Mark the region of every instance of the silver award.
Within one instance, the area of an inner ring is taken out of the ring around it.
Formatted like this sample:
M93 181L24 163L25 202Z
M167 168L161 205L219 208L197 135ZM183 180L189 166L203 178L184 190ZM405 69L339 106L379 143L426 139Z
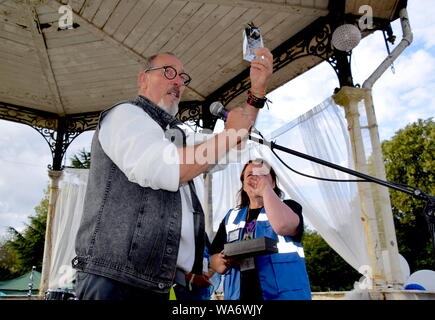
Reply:
M256 48L260 48L264 47L262 37L259 29L251 22L252 23L248 23L246 28L244 29L243 34L243 59L250 62L255 58L254 49Z

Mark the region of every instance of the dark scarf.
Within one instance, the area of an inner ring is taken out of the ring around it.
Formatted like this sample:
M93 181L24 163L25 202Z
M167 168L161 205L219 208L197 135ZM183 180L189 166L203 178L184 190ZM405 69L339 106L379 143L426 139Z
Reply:
M179 125L184 124L180 120L173 116L168 113L160 107L151 101L147 98L139 94L135 99L131 101L134 104L139 106L150 115L152 119L158 123L163 130L166 130L168 127L173 128Z

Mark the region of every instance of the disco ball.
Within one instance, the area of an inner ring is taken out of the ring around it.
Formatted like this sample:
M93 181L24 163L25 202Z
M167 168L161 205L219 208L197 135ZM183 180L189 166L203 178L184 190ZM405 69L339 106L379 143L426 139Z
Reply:
M332 35L332 43L335 48L341 51L346 51L346 52L350 51L356 47L359 43L361 39L361 33L359 29L355 25L349 24L344 24L335 29Z

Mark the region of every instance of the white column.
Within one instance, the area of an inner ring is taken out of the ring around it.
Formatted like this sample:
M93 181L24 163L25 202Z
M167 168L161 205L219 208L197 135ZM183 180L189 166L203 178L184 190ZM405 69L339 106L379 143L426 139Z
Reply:
M373 197L371 183L363 182L358 182L358 191L360 202L363 225L367 243L370 268L373 282L373 289L382 289L386 287L386 280L383 257L381 247L381 242L376 209ZM358 104L364 97L361 93L361 89L350 87L343 87L334 97L336 103L342 105L345 109L345 116L347 121L355 166L355 170L365 174L370 175L367 164L367 158L365 152L360 123L360 117L358 108Z
M48 288L49 282L50 269L52 257L52 224L54 217L56 205L57 200L59 192L59 181L62 175L62 171L49 170L48 173L50 179L49 194L49 201L47 217L44 250L41 279L39 294L41 296L43 296Z
M382 223L383 231L382 229L381 245L385 260L385 270L387 278L388 286L397 289L403 289L404 281L400 264L399 254L393 216L390 198L389 189L380 185L374 184L375 204L378 215L378 222ZM377 178L382 180L386 180L386 175L383 156L379 137L378 128L373 102L371 89L360 89L365 91L365 106L372 149L372 162L374 171L373 175Z

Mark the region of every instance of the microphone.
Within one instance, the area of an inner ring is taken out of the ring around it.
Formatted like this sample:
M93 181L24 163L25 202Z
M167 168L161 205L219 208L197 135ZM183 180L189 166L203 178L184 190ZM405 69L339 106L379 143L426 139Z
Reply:
M224 122L227 118L229 113L229 111L225 109L222 103L218 101L214 102L210 105L210 110L211 114L220 118L224 120Z

